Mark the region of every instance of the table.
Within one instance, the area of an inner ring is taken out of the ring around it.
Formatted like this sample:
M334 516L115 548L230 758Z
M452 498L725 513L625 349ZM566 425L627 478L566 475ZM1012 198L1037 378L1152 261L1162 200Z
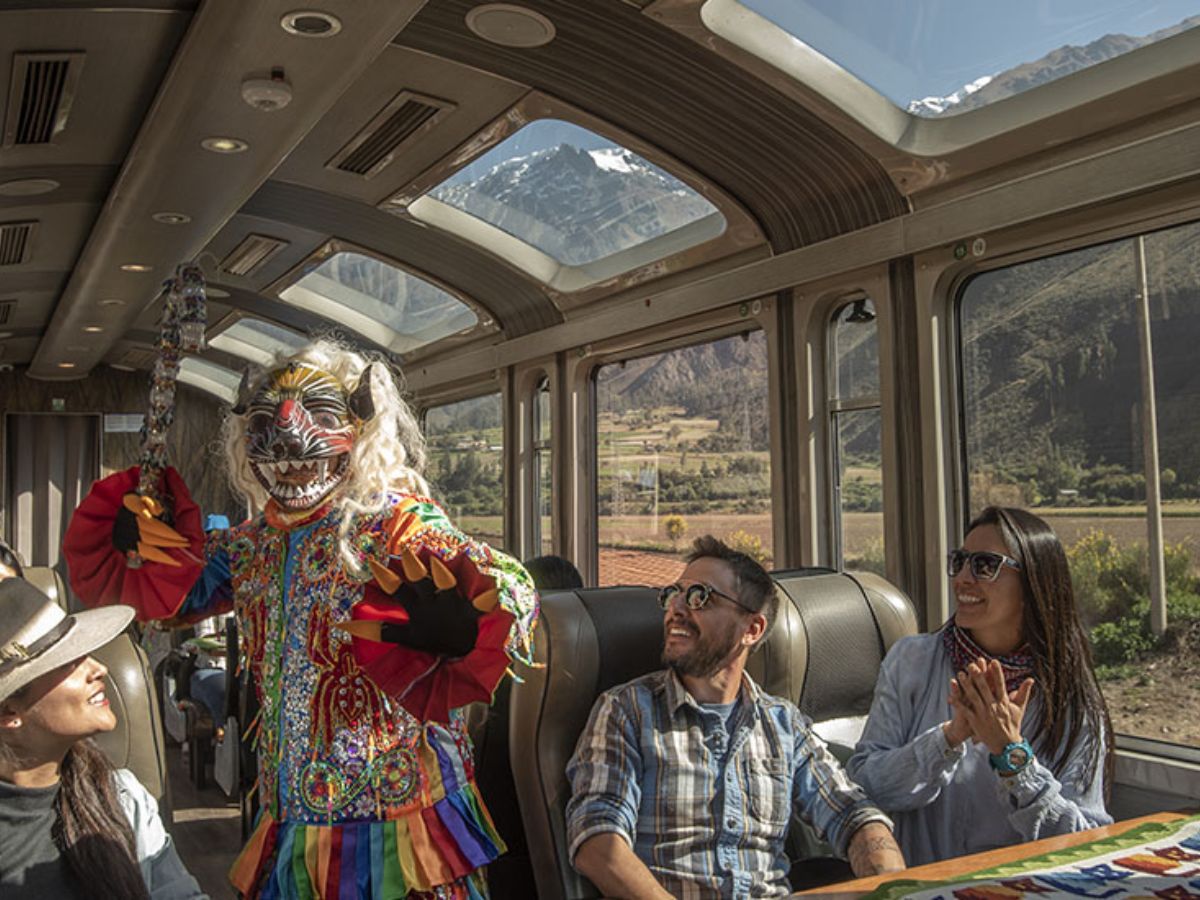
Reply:
M1048 838L911 868L899 873L868 877L812 889L792 896L816 896L838 900L862 897L885 883L901 879L934 882L967 877L976 872L1120 835L1142 825L1153 823L1168 823L1183 820L1195 812L1161 812L1119 822L1091 830Z

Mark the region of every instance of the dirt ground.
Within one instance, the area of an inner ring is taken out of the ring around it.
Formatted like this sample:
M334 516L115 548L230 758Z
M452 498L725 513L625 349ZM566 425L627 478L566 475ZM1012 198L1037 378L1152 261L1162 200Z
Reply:
M1116 732L1156 740L1200 748L1200 622L1195 622L1182 632L1174 635L1174 645L1147 656L1136 665L1136 673L1130 677L1101 683L1101 687L1106 699Z

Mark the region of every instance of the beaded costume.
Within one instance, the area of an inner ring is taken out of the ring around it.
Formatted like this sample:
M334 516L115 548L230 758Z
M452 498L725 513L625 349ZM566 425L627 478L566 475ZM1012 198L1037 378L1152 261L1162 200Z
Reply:
M485 897L481 868L505 850L474 785L472 750L459 706L490 696L512 659L528 663L537 600L529 577L516 562L457 531L434 502L409 491L390 491L380 509L366 514L348 511L334 493L315 508L289 512L272 496L261 515L235 528L203 536L190 520L199 516L174 472L167 478L175 498L175 527L190 543L165 553L204 556L203 568L192 564L193 583L173 609L163 608L164 594L147 589L157 570L177 585L183 569L152 563L128 572L100 556L95 539L137 480L135 469L97 483L76 514L65 545L74 588L88 602L133 602L142 618L171 617L192 621L233 609L240 624L242 664L251 667L262 708L251 728L258 753L261 818L229 877L246 897L398 898L428 893L445 897ZM424 578L448 584L479 610L473 649L455 659L388 643L378 629L407 618L390 593L393 583Z

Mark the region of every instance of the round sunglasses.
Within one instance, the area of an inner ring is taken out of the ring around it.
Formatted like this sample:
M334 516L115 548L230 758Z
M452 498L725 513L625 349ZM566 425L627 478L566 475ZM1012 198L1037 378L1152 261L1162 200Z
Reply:
M685 587L679 583L668 585L660 590L658 600L661 607L666 610L676 596L683 594L683 601L689 609L700 610L707 606L712 596L718 596L728 600L748 612L757 612L738 599L722 592L707 584L698 582Z
M950 577L956 576L967 565L973 577L981 581L995 581L1005 566L1018 571L1022 569L1020 562L1006 555L990 551L967 551L963 549L957 549L948 553L948 563L947 570Z

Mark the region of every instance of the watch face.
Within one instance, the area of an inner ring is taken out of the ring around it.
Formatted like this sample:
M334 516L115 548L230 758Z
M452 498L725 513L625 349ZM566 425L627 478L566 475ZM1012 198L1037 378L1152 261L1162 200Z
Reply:
M1007 753L1007 763L1010 768L1015 769L1023 768L1029 762L1029 753L1022 747L1014 747Z

